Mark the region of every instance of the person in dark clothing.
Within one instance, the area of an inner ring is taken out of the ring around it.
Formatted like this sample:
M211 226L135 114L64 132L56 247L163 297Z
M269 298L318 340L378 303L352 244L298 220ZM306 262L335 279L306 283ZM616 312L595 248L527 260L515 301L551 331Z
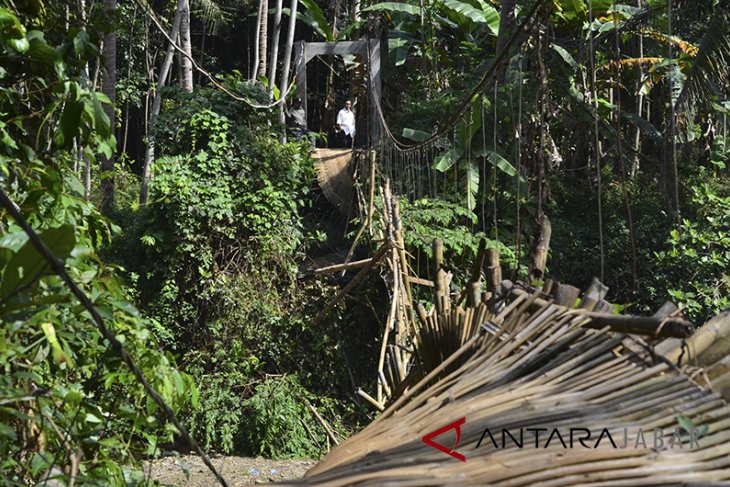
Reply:
M292 105L286 108L285 112L287 119L287 125L290 127L292 135L296 137L300 137L307 133L307 127L306 114L303 108L301 98L296 97L293 101Z

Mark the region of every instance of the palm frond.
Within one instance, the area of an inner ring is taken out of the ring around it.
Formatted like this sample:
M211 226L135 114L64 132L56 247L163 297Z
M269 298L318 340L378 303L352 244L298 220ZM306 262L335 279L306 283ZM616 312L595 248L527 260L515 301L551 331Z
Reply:
M332 27L327 20L324 13L315 0L300 0L300 3L306 8L302 15L306 23L326 41L334 41L334 33Z
M675 105L685 104L708 103L712 101L713 97L727 91L730 84L730 12L725 8L717 8L710 21L706 32L701 41L698 52L693 61L685 83L676 101Z
M664 60L664 58L658 57L642 57L638 58L629 58L618 61L618 65L623 69L642 68L649 68ZM608 72L612 73L616 71L617 61L611 61L600 66L596 69L596 73Z
M665 44L670 44L681 51L683 53L691 57L696 57L700 48L691 43L683 40L675 36L671 36L649 29L643 29L639 31L640 34Z
M193 12L203 20L205 27L210 33L214 35L218 33L221 27L228 25L232 19L230 12L228 12L215 0L194 0L194 7Z

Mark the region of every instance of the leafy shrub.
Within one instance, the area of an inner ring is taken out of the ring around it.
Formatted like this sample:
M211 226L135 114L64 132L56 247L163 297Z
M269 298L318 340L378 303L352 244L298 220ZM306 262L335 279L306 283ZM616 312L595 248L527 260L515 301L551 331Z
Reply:
M719 191L708 184L702 184L692 187L692 207L696 213L691 219L685 218L679 228L671 230L668 241L669 248L656 253L657 267L664 270L660 273L661 278L666 280L669 293L675 302L691 317L702 321L711 315L730 307L730 197L725 186L724 191Z
M120 486L136 475L134 463L140 454L152 455L173 440L173 430L167 426L153 402L127 368L110 349L85 310L58 276L52 275L44 258L37 252L20 226L0 209L0 323L0 459L0 482L4 485L33 485L51 475L67 481L76 463L76 484L114 483ZM101 107L107 98L84 87L76 76L83 64L97 59L96 32L72 29L54 46L45 41L39 12L20 14L0 7L0 52L3 86L0 90L0 184L77 284L89 296L111 330L124 344L153 386L176 411L195 402L196 390L189 376L178 371L170 354L160 351L146 321L131 303L131 295L120 279L116 267L105 263L96 252L110 240L115 228L84 197L84 188L72 168L77 159L74 138L91 161L115 147L109 120ZM47 130L53 144L40 150L37 138Z
M444 244L444 256L449 265L468 271L475 260L479 242L483 237L488 239L488 247L499 249L501 262L505 268L516 268L517 262L515 250L499 241L489 239L484 232L473 232L477 219L473 212L462 206L440 199L421 199L413 202L400 200L405 243L409 250L417 256L418 267L429 270L428 261L432 256L432 243L434 238L440 238Z
M305 402L313 397L301 386L296 376L284 376L282 377L269 377L257 385L254 394L243 403L245 417L242 429L245 443L253 454L260 455L270 458L317 457L322 451L321 446L326 441L320 428L314 426L317 422ZM319 449L312 440L320 443ZM319 431L316 437L314 431Z
M155 162L148 206L133 214L119 212L117 221L126 231L116 241L112 252L128 271L145 311L156 319L155 335L182 357L185 368L201 384L199 408L190 411L192 428L208 447L227 453L313 456L318 450L310 435L301 435L289 447L274 440L258 426L257 433L246 436L251 408L265 408L268 399L276 409L279 395L266 393L267 374L297 374L297 379L285 379L283 390L295 388L300 397L317 397L324 402L353 388L342 356L344 349L359 359L371 349L340 339L345 320L336 314L315 328L308 326L324 300L334 295L334 287L315 282L298 282L298 263L316 230L305 229L302 214L308 203L308 191L314 171L307 147L297 143L279 144L273 112L250 112L217 91L201 87L193 95L169 89L165 110L155 125L160 158ZM230 77L225 82L256 97L262 95L252 86ZM351 410L338 404L329 412L334 416L350 415ZM364 326L351 332L368 340L373 330Z

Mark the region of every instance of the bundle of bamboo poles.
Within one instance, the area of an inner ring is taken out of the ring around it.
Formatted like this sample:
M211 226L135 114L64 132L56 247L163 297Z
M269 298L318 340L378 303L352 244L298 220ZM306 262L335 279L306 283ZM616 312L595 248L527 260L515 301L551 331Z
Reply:
M458 293L450 291L448 272L438 267L434 284L434 306L428 311L418 307L418 326L414 328L411 363L401 381L390 383L389 406L371 425L336 448L297 484L322 485L542 485L631 485L711 484L730 481L730 408L723 398L654 350L651 342L667 347L678 340L680 348L706 346L708 333L725 338L725 316L686 341L692 326L675 313L659 313L653 317L621 316L605 312L605 287L595 283L579 300L579 292L547 282L542 289L524 288L502 280L492 252L480 249L479 265L467 287ZM613 448L606 440L597 448L567 448L557 440L537 447L480 443L485 429L530 428L565 431L573 428L606 429L621 444L625 430L630 437L626 448ZM465 463L426 444L422 437L448 424L460 424L460 438L450 432L438 441L465 456ZM697 443L668 448L673 432L687 430L688 425L698 427ZM487 293L478 284L483 268L487 267ZM632 437L640 429L648 433L642 444ZM657 430L662 444L654 444Z

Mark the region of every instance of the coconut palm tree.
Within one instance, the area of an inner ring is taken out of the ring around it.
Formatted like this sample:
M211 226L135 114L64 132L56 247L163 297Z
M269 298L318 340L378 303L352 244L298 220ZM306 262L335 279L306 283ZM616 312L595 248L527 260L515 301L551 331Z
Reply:
M193 80L192 51L191 41L190 18L190 9L189 0L186 0L181 15L180 31L179 34L181 47L184 52L181 56L181 76L180 83L182 88L189 92L193 92Z

